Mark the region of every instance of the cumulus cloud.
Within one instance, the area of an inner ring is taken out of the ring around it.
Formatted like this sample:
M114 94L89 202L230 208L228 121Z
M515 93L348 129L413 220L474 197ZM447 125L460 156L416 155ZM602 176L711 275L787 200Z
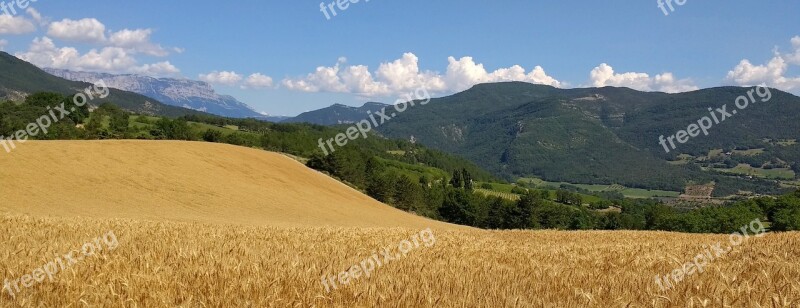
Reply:
M380 64L376 74L378 82L370 80L373 84L369 87L378 90L375 94L389 94L381 92L391 92L395 93L409 91L420 87L424 87L436 91L446 90L446 87L441 76L434 72L428 71L421 71L419 67L419 60L417 56L412 53L405 53L401 58L392 62ZM368 70L366 66L361 66L360 70ZM351 69L350 73L356 72Z
M179 53L184 50L177 48L165 48L151 41L153 29L125 29L115 32L107 29L105 25L99 20L94 18L85 18L77 20L68 19L52 22L33 8L28 8L26 11L36 23L43 27L47 32L47 36L34 38L27 51L18 52L15 56L41 67L47 67L83 71L92 71L112 73L130 73L161 77L179 76L180 70L168 61L143 64L138 63L136 55L145 55L159 57L165 57L174 52ZM54 39L67 42L78 42L90 44L95 47L83 53L76 48L68 46L60 47L56 46ZM3 21L12 17L0 16L0 33L4 33ZM31 26L35 31L35 26L30 21L24 20Z
M155 44L150 41L150 37L152 33L152 29L137 29L133 30L125 29L114 33L110 36L109 41L110 45L123 48L153 56L162 57L169 55L169 51L168 51L159 45Z
M317 67L315 72L309 74L303 78L293 79L286 79L282 82L285 87L291 90L296 90L306 92L347 92L346 87L342 82L339 76L340 70L340 64L344 63L347 60L341 57L334 67Z
M29 7L26 11L33 19L37 24L43 27L45 27L49 24L49 20L41 15L37 10L32 7Z
M165 62L160 62L151 64L147 64L137 67L133 67L130 71L134 73L143 75L152 76L176 76L180 74L180 70L168 61L163 61Z
M691 91L699 89L690 79L676 79L673 74L668 72L651 77L646 73L630 72L620 73L616 73L611 65L602 63L590 72L590 84L594 87L603 87L607 86L626 87L642 91L657 91L671 93L675 93Z
M214 71L207 74L199 74L199 80L214 84L232 86L238 84L243 79L242 76L233 71Z
M36 31L36 26L29 20L21 16L13 16L9 14L4 14L0 13L0 34L16 35L30 33Z
M254 89L269 88L273 86L273 80L271 77L258 73L252 74L246 79L242 88L249 89Z
M50 37L35 38L29 47L28 51L18 53L14 56L40 67L45 67L83 71L92 71L114 73L146 73L157 76L175 75L180 71L168 62L140 65L131 53L120 47L105 47L101 49L91 49L83 55L74 47L57 47Z
M282 81L282 85L291 90L309 92L327 92L350 93L368 97L375 97L402 94L420 87L424 87L433 92L450 93L464 90L479 83L507 81L523 81L560 87L562 83L546 74L543 68L538 66L529 72L518 65L489 72L480 64L476 63L472 57L463 57L457 60L453 57L448 58L449 63L446 73L443 75L437 72L421 70L419 66L419 58L412 53L405 53L402 57L393 61L380 64L374 75L367 66L361 65L346 66L346 58L340 58L335 65L330 67L320 66L313 72L299 78L287 78Z
M490 73L484 68L483 64L476 63L472 57L463 57L457 61L453 56L448 58L449 63L445 80L449 89L456 91L461 91L479 83L513 81L520 81L538 84L550 85L556 87L561 87L562 83L554 78L547 75L542 67L536 66L531 72L527 73L525 69L519 65L515 65L511 67L498 69Z
M165 48L158 44L151 42L152 29L124 29L116 32L108 31L103 23L94 18L86 18L78 20L65 19L57 22L49 23L48 36L61 40L71 42L80 42L96 44L102 46L123 48L130 53L140 53L152 56L160 57L164 57L169 55L171 51L179 53L183 51L181 48ZM42 20L41 14L35 11L30 12L34 19Z
M95 18L86 18L78 20L66 19L56 22L50 23L47 35L61 40L68 41L95 43L101 43L106 41L105 30L105 25Z
M738 65L728 72L726 79L739 85L746 86L750 86L765 83L769 86L788 91L800 89L800 77L786 76L788 70L790 65L800 66L800 36L796 36L791 39L792 51L784 54L776 50L772 59L765 64L756 65L747 59L742 59Z
M793 52L786 55L785 56L786 60L791 64L796 65L800 65L800 36L796 36L791 39L792 49L793 47Z

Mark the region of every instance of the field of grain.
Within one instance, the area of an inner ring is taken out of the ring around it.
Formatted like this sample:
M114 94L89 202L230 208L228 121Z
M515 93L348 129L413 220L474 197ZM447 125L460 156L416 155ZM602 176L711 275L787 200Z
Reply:
M397 244L419 230L396 228L287 228L249 227L117 219L65 218L37 218L4 215L1 219L0 271L5 279L15 279L40 267L57 255L79 247L92 238L110 231L116 234L119 244L118 249L82 261L54 278L15 293L14 298L5 290L0 297L0 306L59 306L194 307L221 306L252 307L466 307L796 307L800 302L800 236L796 234L773 234L751 239L725 257L710 264L703 273L696 273L664 293L655 285L654 276L667 274L704 250L703 246L727 240L726 236L673 234L649 232L541 232L435 231L435 245L412 250L406 257L376 269L370 278L361 278L327 294L320 277L344 271L383 247Z
M80 307L93 306L152 307L640 307L798 307L800 299L800 233L786 233L752 237L670 289L662 291L655 282L655 275L668 275L717 242L728 243L727 235L696 235L653 232L482 231L435 222L400 212L374 201L279 154L222 145L173 142L43 142L26 144L11 156L0 155L0 273L4 288L0 294L0 307ZM418 246L403 257L390 250L397 259L374 269L370 277L356 278L327 292L321 277L335 277L387 247L396 247L429 226L436 240L430 246ZM52 275L52 280L41 275L41 268L112 231L119 245L86 258Z
M383 204L282 154L229 145L198 142L159 141L32 141L21 145L10 154L0 153L0 211L38 216L153 219L188 222L231 223L256 226L308 226L321 225L367 227L424 227L428 226L453 227L406 213Z
M500 197L501 198L509 200L514 201L520 200L521 196L517 194L505 192L500 192L492 190L485 189L479 188L475 188L474 191L482 194L486 196Z

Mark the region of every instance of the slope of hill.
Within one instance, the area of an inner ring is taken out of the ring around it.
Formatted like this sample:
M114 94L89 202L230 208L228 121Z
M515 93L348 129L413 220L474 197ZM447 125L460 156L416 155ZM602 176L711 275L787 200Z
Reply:
M210 143L160 141L29 141L10 154L0 155L0 186L3 190L2 212L44 216L112 218L126 218L216 223L228 223L261 226L346 226L365 227L454 228L449 225L415 216L380 203L283 155L254 149Z
M22 101L27 95L38 92L56 92L70 97L88 87L89 83L66 80L52 75L27 62L21 60L0 50L0 100ZM136 93L119 90L111 89L110 94L104 101L113 102L124 109L137 113L159 115L175 117L190 114L200 114L201 112L184 108L166 105L148 97ZM89 104L95 104L94 100Z
M658 142L660 135L670 136L709 114L706 108L726 105L731 109L737 96L746 94L747 88L718 88L678 94L648 93L622 88L557 89L553 87L516 82L478 85L464 92L433 100L423 107L411 108L377 129L390 138L406 139L413 135L422 144L466 157L487 169L513 178L534 175L550 180L576 183L621 184L632 187L672 190L681 190L688 181L707 182L711 181L750 182L741 185L764 187L774 185L764 181L725 177L713 172L703 172L698 165L679 166L667 163L682 153L697 155L718 148L730 149L763 147L767 149L761 160L767 162L774 158L787 162L800 162L800 146L771 147L763 140L784 140L800 138L800 97L772 89L772 100L742 111L741 115L715 127L708 137L694 138L668 155ZM741 187L729 189L734 192Z
M122 75L88 72L76 72L67 70L44 68L44 72L69 80L87 82L103 79L109 87L141 94L159 101L165 104L197 110L228 117L245 118L256 118L265 117L260 113L256 112L253 108L231 96L217 94L209 84L205 82L185 79L163 78L156 78L138 75Z
M287 119L282 122L288 123L309 123L323 125L333 125L354 123L366 119L369 111L375 112L389 105L375 102L369 102L360 107L353 107L340 104L335 104L325 108L300 114L296 117Z

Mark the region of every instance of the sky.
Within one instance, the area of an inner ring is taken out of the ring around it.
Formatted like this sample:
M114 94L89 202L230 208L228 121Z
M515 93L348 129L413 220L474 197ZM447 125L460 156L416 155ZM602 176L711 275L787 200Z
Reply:
M475 1L361 0L355 3L342 0L343 11L335 2L304 1L244 0L234 2L193 0L83 1L41 0L19 4L10 0L0 0L0 49L41 67L201 80L208 82L220 93L232 95L258 111L273 115L293 115L339 103L358 107L367 101L392 102L409 92L423 87L436 96L450 95L482 82L523 81L565 88L611 86L623 86L645 91L680 92L725 85L752 85L763 84L800 95L800 0L682 0L671 0L659 8L659 0L553 1L531 0Z

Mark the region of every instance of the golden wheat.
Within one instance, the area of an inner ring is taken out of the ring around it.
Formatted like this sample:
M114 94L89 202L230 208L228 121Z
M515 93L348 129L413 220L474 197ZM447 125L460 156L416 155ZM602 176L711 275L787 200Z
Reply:
M96 258L88 258L48 281L20 290L13 299L5 290L0 297L1 306L85 306L168 307L248 306L389 307L574 307L583 306L606 307L796 307L800 301L800 233L768 234L761 238L752 238L723 258L715 261L703 272L692 276L663 293L654 282L655 275L665 275L703 250L705 245L727 240L727 236L677 234L653 232L465 231L435 231L436 245L416 248L403 258L376 269L369 278L363 277L327 294L320 277L346 270L384 246L394 245L421 230L384 228L280 228L127 220L98 220L87 218L38 218L4 215L0 220L0 231L5 238L0 245L0 271L5 279L16 279L51 260L54 256L76 248L88 240L112 230L118 237L119 247Z
M13 153L0 155L0 211L43 216L150 219L210 223L229 223L256 226L314 226L325 225L363 227L407 227L424 228L431 225L443 228L463 228L422 218L385 205L333 179L311 169L284 155L261 150L215 143L168 141L30 141L20 145Z
M700 273L696 273L663 293L655 283L656 275L667 275L716 242L728 242L727 235L696 235L655 232L482 231L439 223L394 210L278 154L230 146L179 142L27 142L10 156L0 156L0 278L19 285L19 280L60 256L110 231L117 235L118 247L81 261L39 283L0 293L0 306L45 307L121 306L126 307L639 307L797 307L800 303L800 233L786 233L752 237ZM404 257L376 269L369 275L327 292L320 278L345 271L387 246L396 245L430 226L436 240L432 247L419 246Z

